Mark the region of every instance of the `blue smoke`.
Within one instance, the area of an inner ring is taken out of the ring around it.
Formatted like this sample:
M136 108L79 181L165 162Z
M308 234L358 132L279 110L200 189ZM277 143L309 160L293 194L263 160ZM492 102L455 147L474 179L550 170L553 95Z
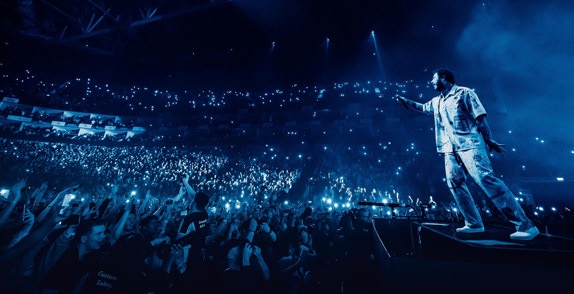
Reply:
M474 9L468 24L456 42L456 53L463 68L467 69L464 75L466 81L480 79L484 84L466 85L476 88L478 94L483 93L482 99L488 101L487 110L495 114L496 121L503 124L505 128L522 131L532 137L545 137L549 143L562 144L568 148L574 147L574 76L572 72L574 68L574 1L540 1L540 3L512 1L491 1L484 4L480 3Z

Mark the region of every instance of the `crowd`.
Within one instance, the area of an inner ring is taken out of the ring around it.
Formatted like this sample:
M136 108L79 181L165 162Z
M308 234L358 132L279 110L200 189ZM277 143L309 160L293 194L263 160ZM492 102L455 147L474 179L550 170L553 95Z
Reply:
M86 77L58 78L31 70L10 70L6 61L0 64L0 96L19 99L19 105L3 108L0 102L0 134L27 134L31 136L14 136L25 140L70 139L81 141L106 141L126 143L134 142L147 144L156 142L183 143L200 141L212 143L226 139L231 142L245 138L257 138L307 141L311 138L325 140L350 136L354 139L384 141L387 137L404 140L403 132L416 131L418 136L409 136L412 143L417 146L427 146L425 138L431 139L434 132L429 126L428 117L411 118L406 110L398 106L391 98L400 93L426 102L434 92L429 83L418 83L414 80L392 81L372 79L336 82L324 85L292 84L281 88L244 90L234 89L205 89L197 87L181 90L131 85L110 84ZM570 169L563 169L559 163L570 159L574 152L571 147L562 142L545 140L545 134L534 134L517 127L505 127L506 123L493 123L495 133L511 150L519 163L509 168L522 170L521 176L539 174L554 176L558 173L568 174ZM52 127L48 129L1 119L11 113L32 118L33 122L44 121L46 117L62 115L62 111L94 114L92 116L70 115L62 118L75 124L88 123L100 128L109 122L118 128L144 127L146 131L131 138L123 134L116 136L73 132L67 133ZM541 152L547 152L556 156L555 161L527 162ZM50 109L56 112L33 111L34 107ZM493 94L480 92L484 98ZM496 115L495 109L489 109L492 116Z
M0 132L30 139L50 138L92 141L148 143L162 141L171 142L200 137L219 138L253 136L263 136L267 134L279 134L293 138L317 135L321 137L331 136L353 128L356 134L368 132L367 128L351 126L366 120L385 120L392 112L381 114L391 101L382 97L404 92L407 87L416 91L420 87L409 81L395 83L380 81L334 83L329 86L309 86L294 84L287 88L263 91L215 90L186 90L178 92L167 90L156 90L145 87L127 87L97 84L89 78L49 83L28 70L22 73L4 74L0 79L0 95L20 102L0 104ZM29 123L1 119L10 115L14 115L32 119ZM75 128L67 128L51 125L53 121L62 122ZM144 128L146 132L128 133L133 127ZM78 124L90 124L89 131L78 128ZM118 130L103 132L108 124ZM329 127L334 121L338 123L338 128Z
M269 146L254 145L221 147L197 146L110 146L87 144L73 144L5 139L0 141L0 158L4 167L0 172L4 185L26 177L30 186L46 184L56 187L66 186L71 182L81 183L85 187L96 191L101 186L119 185L126 193L134 191L139 195L149 190L160 199L168 197L170 192L177 189L179 180L186 171L191 171L190 180L196 189L208 192L221 201L250 204L269 200L311 202L333 209L356 207L359 201L400 203L418 206L430 200L428 193L440 202L440 194L448 192L440 185L441 177L437 172L421 166L424 158L406 160L415 153L411 148L403 154L393 151L391 145L348 145L344 147L336 144L324 145L314 147L304 144ZM445 213L452 211L453 204L444 205ZM421 173L416 178L409 177L411 173ZM421 180L424 176L433 177L433 180Z
M219 145L169 144L151 131L144 142L164 144L101 144L87 134L66 135L59 132L45 136L46 130L14 124L1 124L0 143L0 266L3 291L10 293L151 293L237 293L353 293L379 289L385 281L388 261L374 235L373 218L411 218L458 223L462 220L444 182L444 172L434 157L433 145L398 136L390 130L380 131L385 135L367 142L353 142L348 135L337 141L310 142L312 136L296 136L304 139L275 144L243 144ZM27 71L25 77L2 74L2 95L9 97L20 97L29 104L43 107L121 115L151 115L167 112L175 114L168 126L177 130L180 124L205 124L215 128L222 123L237 125L243 122L270 123L326 121L318 134L332 137L338 121L359 121L363 126L376 124L386 108L373 106L386 103L375 97L404 92L415 93L424 87L410 82L336 83L330 87L292 85L290 89L259 92L202 90L177 92L138 87L117 89L109 85L98 85L88 78L49 84ZM573 222L569 207L544 209L536 203L533 195L518 193L525 212L540 226ZM536 139L537 148L529 147L517 132L509 132L505 141L516 147L511 150L517 162L523 162L531 155L523 150L553 152L562 147ZM500 168L509 183L533 170L539 173L551 173L542 167L522 163L519 168L510 165ZM484 197L480 205L484 221L496 222L502 217ZM15 115L31 116L35 121L53 119L41 113L27 113L11 108L3 108L0 116ZM178 113L199 114L186 121L178 121ZM229 117L222 114L226 110L249 109ZM360 205L365 202L383 204L392 203L397 207ZM432 130L420 128L421 137L431 137ZM104 118L88 123L107 124ZM337 133L359 132L358 128ZM360 119L372 119L365 124Z
M277 193L288 189L298 176L297 166L300 161L295 156L291 158L277 157L275 151L268 156L254 157L256 153L245 148L238 150L224 150L220 148L195 148L184 146L160 146L154 147L134 146L114 147L86 144L66 144L2 139L0 155L3 163L3 179L17 180L13 175L34 176L37 185L45 181L57 186L61 186L71 179L95 189L101 183L122 183L129 191L150 189L157 192L173 190L174 186L185 171L194 170L191 180L197 184L196 188L210 192L216 191L219 197L242 192L250 196L266 193ZM229 156L233 156L234 161L229 163Z
M263 91L199 89L176 90L162 89L133 85L129 86L101 83L90 78L73 78L57 80L50 76L28 70L11 72L4 72L6 66L0 65L0 69L3 73L0 79L0 88L4 96L18 98L30 105L35 105L49 108L91 113L95 112L126 116L156 116L162 113L179 114L202 113L206 110L238 109L247 108L263 112L276 110L277 105L284 111L291 110L300 110L301 106L311 101L317 101L325 91L326 87L293 84L288 88ZM347 94L374 91L374 84L362 85L358 83L338 83L329 88L333 91ZM384 82L385 86L394 88L394 84Z
M191 177L187 174L179 180L180 188L174 195L159 200L149 193L142 197L134 193L122 194L120 186L116 185L88 192L84 186L74 185L53 193L45 183L30 192L26 192L27 180L21 180L12 187L0 214L0 227L3 232L2 248L0 260L4 290L13 293L45 293L79 291L83 293L184 293L190 292L235 293L240 289L252 293L309 293L318 291L336 293L344 284L348 292L352 289L373 289L373 274L385 270L377 267L377 253L370 211L366 208L330 211L319 207L315 209L272 200L253 203L247 202L232 206L203 191L196 192L189 183Z
M383 109L391 105L390 97L397 93L403 93L408 90L417 93L424 88L409 81L398 82L380 81L343 82L328 85L312 85L292 84L287 87L264 90L225 90L203 89L174 90L135 86L104 84L88 78L78 78L59 80L26 70L3 74L0 78L0 94L4 97L17 99L20 105L10 105L0 109L0 116L12 114L33 118L34 122L44 120L66 121L73 124L88 123L95 126L104 124L107 117L115 117L111 125L131 127L138 126L169 138L178 139L186 135L185 128L196 128L222 129L237 133L248 132L248 128L286 127L284 131L294 133L301 132L304 125L316 122L358 122L362 120L384 120L390 116L397 117L393 112L386 112L382 117ZM45 109L44 113L34 110L34 107ZM289 128L290 123L296 123L298 128ZM313 129L328 129L313 124ZM0 63L0 73L7 69ZM99 118L85 115L91 114L103 116Z
M74 289L86 293L146 292L181 293L194 291L228 293L243 289L253 292L291 293L357 291L376 288L382 280L372 278L384 272L387 260L377 247L372 218L409 217L451 222L461 221L455 205L418 194L405 194L388 179L381 188L382 177L393 178L405 170L391 169L396 153L384 157L378 169L366 155L368 148L360 148L354 157L350 148L329 146L321 156L301 154L296 147L281 149L267 146L261 151L255 146L222 148L160 147L111 147L86 144L79 145L2 139L0 156L4 183L16 183L2 191L0 212L2 283L9 292L32 293L68 292ZM538 222L565 222L567 211L549 212L534 219ZM401 203L401 208L361 206L359 201ZM497 218L483 202L483 213L493 222ZM534 207L529 207L528 213L536 212Z

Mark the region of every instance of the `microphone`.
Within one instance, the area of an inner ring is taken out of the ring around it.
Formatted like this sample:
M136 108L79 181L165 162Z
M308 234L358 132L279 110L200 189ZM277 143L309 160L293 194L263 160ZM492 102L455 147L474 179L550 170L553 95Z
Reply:
M360 201L359 200L358 205L375 206L386 206L392 208L402 207L406 207L406 205L405 204L393 203L388 203L370 202L362 202Z

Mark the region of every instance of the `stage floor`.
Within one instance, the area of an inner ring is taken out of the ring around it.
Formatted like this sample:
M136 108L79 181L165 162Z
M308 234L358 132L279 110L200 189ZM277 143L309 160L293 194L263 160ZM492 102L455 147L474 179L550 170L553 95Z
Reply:
M414 253L409 255L399 254L391 257L391 264L383 283L388 285L387 291L393 293L411 293L417 291L439 291L443 293L532 293L536 291L552 292L564 289L573 289L574 281L574 239L567 234L545 234L543 228L540 235L530 241L513 241L508 237L514 231L514 227L500 224L485 224L485 233L465 235L456 233L456 228L463 225L451 223L422 222L420 227L417 222L413 221L412 237ZM416 234L418 228L421 234ZM386 236L383 241L390 238Z
M476 246L496 248L503 248L507 249L512 248L524 250L540 250L563 251L574 251L574 237L567 235L574 233L574 227L573 232L563 231L552 234L546 233L544 228L539 228L540 234L532 240L528 241L519 241L510 239L509 235L516 231L512 225L496 224L485 224L485 233L467 234L456 233L456 228L462 226L462 224L427 222L422 222L421 226L444 236L471 246Z

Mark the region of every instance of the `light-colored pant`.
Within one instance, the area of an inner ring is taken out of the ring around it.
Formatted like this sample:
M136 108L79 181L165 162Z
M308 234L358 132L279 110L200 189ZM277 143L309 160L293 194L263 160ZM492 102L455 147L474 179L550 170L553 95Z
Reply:
M452 153L445 153L445 167L447 184L465 220L466 225L472 227L482 227L483 225L480 213L471 195L465 182L468 174L477 183L496 206L508 220L516 225L518 230L523 231L535 225L532 222L526 215L524 211L512 193L503 181L494 174L486 149L480 148L454 152Z

